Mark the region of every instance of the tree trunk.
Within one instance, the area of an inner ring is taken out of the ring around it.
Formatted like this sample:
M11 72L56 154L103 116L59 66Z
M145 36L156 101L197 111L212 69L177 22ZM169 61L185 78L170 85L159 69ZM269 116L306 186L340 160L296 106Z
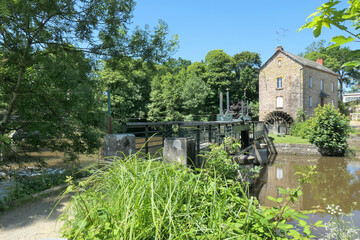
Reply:
M339 99L340 97L339 101L342 102L343 102L343 80L341 76L339 79Z
M6 111L0 126L0 136L2 136L5 134L7 125L9 123L10 119L11 116L13 112L19 95L18 92L19 91L23 76L25 72L25 66L26 65L22 64L19 71L18 76L17 82L13 91L13 95L10 101L7 111Z

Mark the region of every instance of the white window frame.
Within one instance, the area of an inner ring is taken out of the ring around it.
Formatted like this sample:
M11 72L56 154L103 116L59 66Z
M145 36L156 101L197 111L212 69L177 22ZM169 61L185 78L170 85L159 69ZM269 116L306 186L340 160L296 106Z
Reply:
M276 88L279 89L283 88L283 78L281 77L277 77L276 80ZM279 83L280 81L280 85Z
M312 108L313 104L312 103L312 97L310 95L309 100L309 108Z
M334 92L334 82L332 82L331 85L331 92Z
M283 98L283 96L277 96L276 99L276 108L283 108L284 103Z
M312 88L312 77L310 75L309 80L309 85L308 83L309 88Z
M334 105L334 100L332 98L331 103L333 107Z
M320 90L324 90L324 84L323 80L321 80L320 85Z

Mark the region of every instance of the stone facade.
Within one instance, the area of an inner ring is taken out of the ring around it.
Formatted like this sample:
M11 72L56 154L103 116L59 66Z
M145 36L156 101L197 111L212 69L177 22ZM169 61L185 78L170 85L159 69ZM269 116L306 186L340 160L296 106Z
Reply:
M318 62L314 62L300 57L287 52L283 51L282 47L278 47L275 53L263 66L260 70L259 79L259 117L260 121L265 121L267 116L271 113L275 111L283 112L289 115L294 119L296 118L296 113L299 108L303 109L307 112L308 116L314 113L314 109L320 104L332 103L337 108L338 89L337 82L337 74L323 66ZM322 80L323 89L321 89L321 82ZM309 80L312 83L309 85Z

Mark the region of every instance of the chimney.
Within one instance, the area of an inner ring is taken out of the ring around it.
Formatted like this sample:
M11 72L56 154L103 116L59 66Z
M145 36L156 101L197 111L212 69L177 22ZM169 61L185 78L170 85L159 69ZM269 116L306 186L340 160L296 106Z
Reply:
M324 59L323 58L319 58L315 61L318 63L322 65L324 65Z
M275 50L275 53L280 50L284 50L282 46L277 46Z

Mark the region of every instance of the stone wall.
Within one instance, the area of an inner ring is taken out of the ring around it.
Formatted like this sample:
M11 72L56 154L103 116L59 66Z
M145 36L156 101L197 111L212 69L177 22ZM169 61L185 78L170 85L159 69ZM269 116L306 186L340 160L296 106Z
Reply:
M280 154L289 154L308 155L321 155L321 154L316 146L312 144L298 144L278 143L274 145L279 155Z
M308 116L314 114L314 109L321 104L320 98L321 86L321 80L323 80L324 88L323 92L330 95L328 98L324 98L324 104L331 103L331 100L333 100L335 108L339 107L338 106L338 83L337 76L324 72L310 68L303 68L303 109L307 112ZM309 107L309 101L310 95L312 98L312 107ZM312 87L309 87L309 80L310 76L312 79ZM331 92L331 85L333 82L334 88Z

